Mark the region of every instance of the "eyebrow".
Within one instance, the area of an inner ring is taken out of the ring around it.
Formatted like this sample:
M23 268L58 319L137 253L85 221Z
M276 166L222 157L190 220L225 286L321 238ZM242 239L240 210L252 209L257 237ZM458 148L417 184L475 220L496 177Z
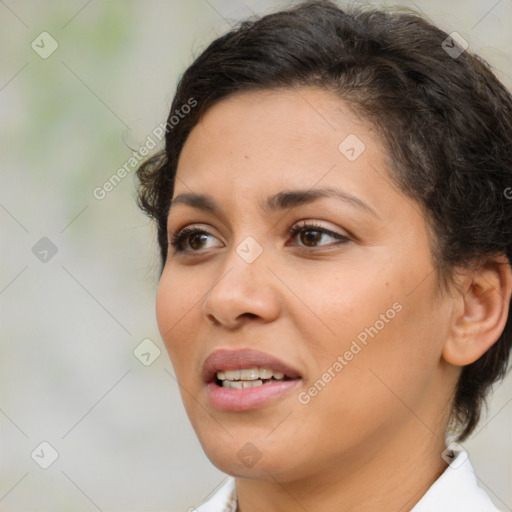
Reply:
M335 197L351 205L359 208L378 217L377 213L367 204L357 197L351 194L340 190L329 188L321 189L297 190L288 190L282 191L270 196L259 205L263 211L270 213L292 208L311 203L319 199ZM187 193L183 193L171 200L170 210L174 207L181 204L212 213L219 216L222 213L220 208L212 197L205 194Z

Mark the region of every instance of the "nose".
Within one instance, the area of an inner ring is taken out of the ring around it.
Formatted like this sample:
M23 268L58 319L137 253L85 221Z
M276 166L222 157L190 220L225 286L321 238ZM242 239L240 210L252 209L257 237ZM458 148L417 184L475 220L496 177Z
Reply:
M273 274L267 267L268 262L264 252L254 261L250 262L245 261L235 249L227 257L216 274L215 279L210 290L206 295L202 305L203 315L209 323L215 326L222 326L231 330L238 328L249 321L257 321L265 323L275 320L279 315L281 304L276 287L278 283Z

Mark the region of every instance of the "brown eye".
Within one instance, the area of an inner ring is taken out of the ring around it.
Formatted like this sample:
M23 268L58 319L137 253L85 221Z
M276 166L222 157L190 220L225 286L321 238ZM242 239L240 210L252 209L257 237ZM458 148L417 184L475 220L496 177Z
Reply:
M322 238L322 234L323 233L318 230L303 230L300 234L300 239L303 244L307 246L315 246Z
M315 224L309 223L304 223L301 225L292 226L289 231L292 239L298 239L298 243L291 244L310 249L327 246L340 245L345 244L351 240L347 237Z
M189 245L193 250L197 250L201 249L204 243L205 243L207 239L207 235L204 233L199 232L189 237Z
M215 241L219 242L217 238L206 230L196 227L190 226L184 228L175 235L170 235L170 240L169 245L173 248L175 253L196 253L219 245L219 243L215 244Z

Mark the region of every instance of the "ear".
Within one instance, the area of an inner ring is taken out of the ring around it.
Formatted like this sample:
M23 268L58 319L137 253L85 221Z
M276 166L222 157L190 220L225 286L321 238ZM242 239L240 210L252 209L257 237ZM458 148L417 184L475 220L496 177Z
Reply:
M512 290L512 275L510 263L504 254L491 259L475 268L463 270L460 276L461 280L459 288L461 295L456 298L457 304L454 310L448 338L443 348L442 356L449 363L456 366L462 366L470 364L477 360L496 342L503 332L507 321Z

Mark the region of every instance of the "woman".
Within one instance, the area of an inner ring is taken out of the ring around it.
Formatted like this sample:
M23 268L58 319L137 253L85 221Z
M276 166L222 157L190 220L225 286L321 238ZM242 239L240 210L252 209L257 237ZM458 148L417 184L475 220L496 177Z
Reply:
M477 481L465 452L446 447L450 439L465 440L476 427L486 392L505 372L512 341L510 320L512 204L507 190L512 182L512 97L486 65L457 40L413 14L342 10L329 1L314 1L246 23L213 42L182 75L168 118L165 150L139 168L139 204L156 221L163 266L157 294L157 323L175 369L186 411L202 446L213 464L232 477L200 511L283 511L497 511Z

